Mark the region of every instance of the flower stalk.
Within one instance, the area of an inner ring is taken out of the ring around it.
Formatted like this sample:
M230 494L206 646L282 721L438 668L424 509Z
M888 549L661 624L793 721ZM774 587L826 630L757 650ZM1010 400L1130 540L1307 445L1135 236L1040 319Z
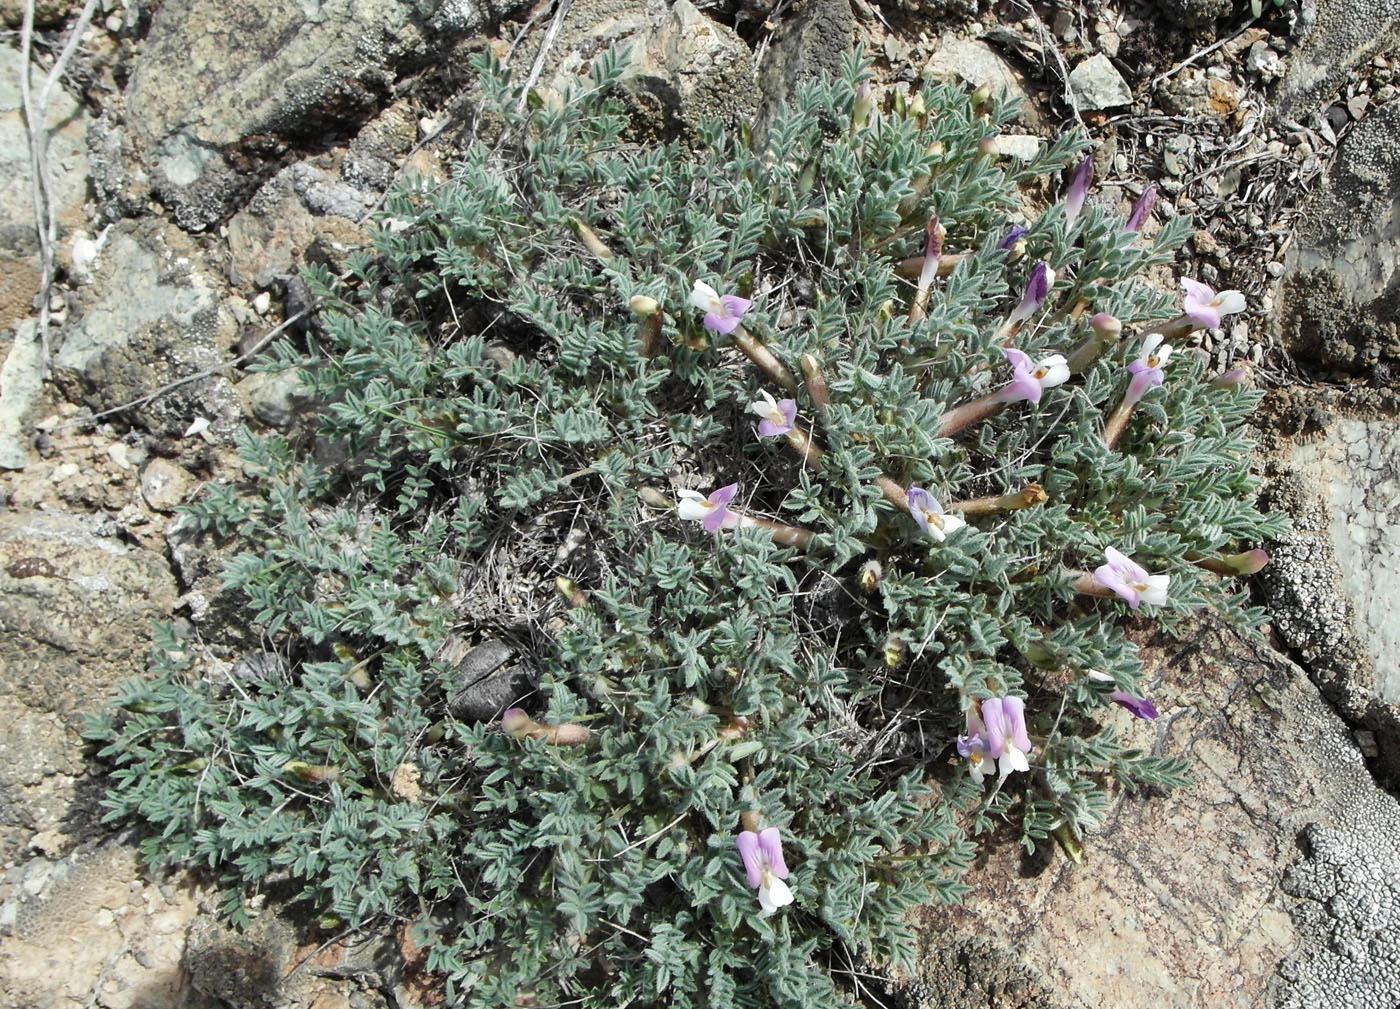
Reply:
M1048 500L1048 494L1040 484L1031 482L1020 490L1001 495L985 497L949 503L946 509L968 516L977 516L1003 513L1038 506Z

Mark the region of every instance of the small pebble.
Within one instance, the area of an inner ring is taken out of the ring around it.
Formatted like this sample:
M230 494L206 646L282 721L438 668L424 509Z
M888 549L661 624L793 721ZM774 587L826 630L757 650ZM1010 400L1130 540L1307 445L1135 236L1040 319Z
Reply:
M1277 278L1282 276L1285 270L1284 266L1281 262L1275 261L1271 261L1266 265L1265 269L1271 277Z
M1249 360L1256 365L1262 362L1263 350L1262 345L1256 343L1250 347L1248 354Z

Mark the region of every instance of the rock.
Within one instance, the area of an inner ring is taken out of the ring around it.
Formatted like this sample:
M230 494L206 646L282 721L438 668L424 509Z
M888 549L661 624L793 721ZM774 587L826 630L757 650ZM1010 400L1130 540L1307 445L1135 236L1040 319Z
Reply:
M199 993L231 1009L265 1009L286 1004L282 973L297 945L296 930L277 914L265 913L258 916L247 929L241 931L213 918L203 918L195 922L189 933L183 961L192 986Z
M312 399L301 382L298 372L294 369L280 372L254 372L238 384L238 393L248 405L249 412L261 422L275 428L286 428L291 426L300 412L310 405Z
M81 733L85 716L108 702L117 683L144 672L153 621L168 616L175 599L175 585L161 555L131 546L114 536L115 527L100 520L39 513L0 512L0 723L7 727L0 735L0 861L14 857L34 831L81 826L96 811L74 801L87 770Z
M560 55L550 57L547 89L558 95L577 83L599 51L620 45L629 46L630 62L620 85L630 106L634 129L640 137L671 138L694 130L707 119L718 118L732 125L752 120L758 106L755 69L748 47L732 29L704 17L689 0L677 0L670 5L650 0L643 6L633 0L575 0L551 49Z
M1286 273L1280 284L1281 300L1278 322L1280 342L1296 357L1327 367L1363 372L1374 369L1379 363L1400 361L1400 104L1392 103L1375 109L1345 137L1323 182L1309 198L1295 240L1285 261Z
M1168 21L1181 23L1188 27L1195 28L1203 27L1231 13L1234 8L1233 0L1161 0L1162 11Z
M1092 110L1105 109L1132 104L1132 91L1106 55L1098 54L1079 63L1070 73L1070 85L1081 110Z
M516 655L514 648L500 641L488 640L455 658L466 647L462 641L450 640L438 657L439 661L457 665L452 680L456 690L448 699L448 711L455 718L470 721L489 721L533 691L534 685L530 670L523 665L512 662Z
M7 1007L47 1006L62 1009L99 1005L107 1009L220 1009L218 1004L192 991L178 977L185 930L198 914L202 891L193 879L176 876L177 885L164 888L146 882L133 848L109 841L81 847L64 859L34 858L11 869L0 883L0 891L20 892L0 902L0 927L8 936L0 946L0 987Z
M31 314L33 301L39 290L41 272L38 243L35 231L28 134L24 122L18 78L22 64L17 49L0 46L0 330ZM47 112L49 181L61 242L68 231L84 224L83 204L87 197L88 181L87 134L89 118L84 106L63 87L53 89ZM37 68L30 68L30 84L35 93L42 87L43 75Z
M929 80L938 81L958 80L967 85L971 91L985 84L993 94L1017 100L1021 103L1015 120L1032 129L1039 129L1043 124L1023 77L992 47L983 41L966 39L945 39L923 67L922 75Z
M1282 60L1278 52L1262 41L1257 41L1250 46L1246 60L1246 67L1249 71L1258 75L1265 81L1272 81L1279 76L1282 65Z
M1133 722L1126 712L1113 713L1124 733L1147 750L1192 758L1194 786L1162 797L1118 797L1108 812L1102 830L1084 839L1085 865L1074 865L1057 850L1048 861L1026 859L1010 840L992 846L969 880L974 890L961 908L929 907L916 915L923 953L910 994L935 993L910 1005L1011 1005L1069 1009L1097 1006L1138 1009L1209 1004L1250 1009L1260 1006L1391 1005L1374 1000L1400 983L1384 942L1370 951L1361 969L1335 970L1341 949L1310 960L1334 927L1359 937L1366 909L1329 909L1304 885L1280 889L1281 865L1301 858L1298 879L1322 875L1349 854L1328 851L1315 871L1318 852L1298 849L1299 832L1328 836L1358 831L1356 849L1376 861L1354 880L1374 885L1379 901L1400 902L1400 806L1372 781L1348 730L1298 666L1214 620L1190 630L1180 646L1144 656L1162 679L1152 692L1164 716L1155 723ZM1286 955L1293 974L1274 972Z
M35 28L52 28L62 25L76 5L75 0L35 0L33 22ZM22 25L26 5L25 0L0 0L0 21L10 28L19 29Z
M123 98L134 150L160 198L170 204L181 227L198 231L225 217L257 189L261 166L278 164L289 145L306 140L322 143L327 135L349 134L373 116L399 77L411 67L443 61L457 40L485 24L488 9L465 1L428 5L402 0L331 0L299 4L262 0L230 5L217 0L168 0L153 11L149 32ZM509 3L488 13L492 21L509 17L515 6Z
M156 457L147 464L141 475L140 483L142 495L149 507L160 512L171 513L186 499L194 480L188 471L167 459Z
M852 49L856 26L850 0L801 0L779 20L777 30L772 33L758 70L758 88L762 98L758 114L760 132L766 135L767 127L782 104L794 99L797 87L820 77L822 73L839 74L843 57Z
M358 211L354 220L345 215L319 216L327 211L314 211L301 191L311 192L323 208L332 203L319 197L338 192L337 176L330 169L337 159L319 157L287 167L263 185L243 209L230 218L226 230L234 276L243 284L268 282L294 273L302 267L304 251L314 246L326 253L332 263L371 244L367 231L357 221L368 209L363 191L347 186L346 190L358 195L345 201L342 209Z
M996 135L992 143L998 155L1023 160L1030 160L1039 156L1045 147L1046 142L1043 138L1032 135L1006 134Z
M1348 78L1349 74L1379 55L1394 51L1400 44L1400 0L1312 0L1298 6L1303 37L1288 56L1276 104L1279 118L1300 121L1328 104Z
M1282 446L1265 499L1269 507L1285 512L1293 520L1293 532L1271 547L1272 560L1261 574L1274 627L1282 641L1305 661L1315 682L1349 719L1375 732L1383 777L1400 782L1400 667L1393 646L1396 636L1393 594L1397 570L1394 554L1369 554L1368 547L1386 548L1396 535L1387 525L1394 522L1400 442L1393 426L1360 418L1330 418L1320 435ZM1331 416L1310 408L1311 417Z
M39 401L43 385L42 349L40 341L35 337L36 322L29 320L19 326L0 366L0 468L15 470L24 468L31 459L34 433L30 426L30 413Z
M1352 604L1356 634L1369 654L1374 671L1374 688L1384 701L1400 705L1400 427L1391 421L1343 418L1319 435L1293 447L1287 466L1304 477L1321 495L1328 519L1327 530L1341 578L1336 587Z
M199 268L204 256L177 228L154 221L124 221L112 228L90 284L76 290L74 314L59 333L60 344L55 359L56 377L67 394L96 412L130 403L174 380L218 367L228 359L228 349L236 340L234 321L221 305L222 284ZM229 436L239 421L239 405L230 381L219 373L179 387L130 411L129 416L152 431L179 438L197 415L210 418L215 432Z

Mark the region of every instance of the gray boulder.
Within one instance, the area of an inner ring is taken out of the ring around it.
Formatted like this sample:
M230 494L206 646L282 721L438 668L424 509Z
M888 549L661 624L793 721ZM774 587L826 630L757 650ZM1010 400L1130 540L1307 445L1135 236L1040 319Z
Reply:
M463 0L418 3L411 0L318 0L297 4L260 0L231 4L215 0L170 0L156 8L142 51L124 95L127 125L134 135L136 150L158 196L170 205L181 227L201 231L225 216L255 192L264 166L279 164L290 144L322 144L326 138L352 133L386 103L396 80L411 69L446 60L456 41L485 24L486 8ZM510 5L490 12L494 18L509 14Z
M1388 103L1364 118L1342 142L1324 182L1309 200L1280 285L1279 339L1295 356L1330 369L1373 372L1382 381L1393 379L1400 364L1400 103Z
M1144 651L1161 717L1154 723L1135 721L1123 710L1109 714L1129 740L1152 752L1189 757L1195 786L1163 796L1118 796L1098 832L1084 839L1084 864L1076 865L1057 850L1049 860L1027 860L1009 838L993 846L970 879L974 890L961 908L930 907L915 914L924 956L905 993L915 1005L1021 1005L1045 1009L1159 1009L1163 1006L1312 1007L1328 1005L1391 1006L1400 975L1391 953L1397 934L1390 909L1400 906L1400 806L1374 782L1348 729L1299 666L1209 618L1193 628L1182 643ZM1299 848L1299 836L1325 842Z
M1400 0L1303 0L1289 6L1296 9L1302 38L1288 58L1276 105L1278 116L1289 119L1300 120L1320 110L1346 82L1350 73L1378 56L1400 49Z

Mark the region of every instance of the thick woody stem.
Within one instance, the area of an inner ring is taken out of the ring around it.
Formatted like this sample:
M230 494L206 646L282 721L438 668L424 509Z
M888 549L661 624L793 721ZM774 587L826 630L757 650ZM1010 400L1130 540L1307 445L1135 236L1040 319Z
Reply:
M1000 513L1028 508L1041 504L1048 500L1048 495L1039 483L1029 483L1021 490L1002 495L986 497L960 502L953 502L946 506L949 511L955 511L965 515L983 515Z
M902 279L915 280L919 278L922 272L925 260L925 256L914 256L900 261L896 266L896 275ZM937 272L937 277L946 277L951 274L958 264L964 258L964 254L942 254L938 259Z
M790 393L797 392L798 382L789 369L760 342L745 330L743 326L737 326L730 335L734 344L761 370L784 390Z
M941 425L938 435L942 437L948 437L972 425L987 419L1005 407L1006 403L992 394L958 406L943 415L941 419Z
M1136 402L1125 398L1107 419L1101 438L1107 447L1113 448L1126 427L1136 406Z
M1085 572L1078 572L1071 570L1066 573L1078 576L1071 586L1076 593L1100 597L1112 597L1116 594L1110 589L1100 584L1094 579L1092 574Z
M660 348L662 317L661 311L657 311L648 316L641 321L638 328L638 351L641 357L649 359L655 357Z
M810 434L798 425L794 424L792 428L785 433L786 439L797 453L807 467L815 471L820 469L823 452L812 440Z
M900 485L890 478L882 475L874 481L881 491L886 500L902 511L908 511L908 503L906 491Z
M606 261L614 259L615 255L603 242L595 232L580 219L575 217L570 219L570 223L581 242L594 256L601 260Z
M806 549L811 543L815 534L808 530L771 520L740 514L741 526L762 528L768 531L775 543L781 546L794 546Z
M824 412L830 400L829 390L817 359L812 354L803 354L799 362L809 396L820 414Z

